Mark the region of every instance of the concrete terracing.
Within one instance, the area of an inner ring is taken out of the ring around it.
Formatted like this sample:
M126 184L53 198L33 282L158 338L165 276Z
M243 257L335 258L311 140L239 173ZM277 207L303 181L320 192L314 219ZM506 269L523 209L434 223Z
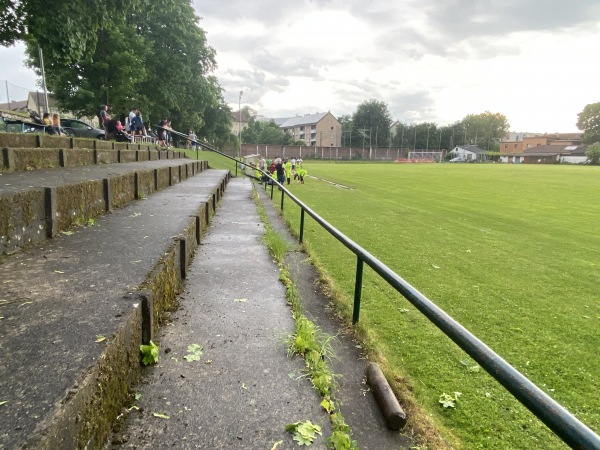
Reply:
M122 406L130 400L130 389L140 376L140 343L149 341L172 308L186 274L186 268L223 194L229 178L229 172L208 170L206 162L184 159L174 152L159 152L146 146L35 135L11 135L0 132L0 255L0 301L0 448L43 448L47 449L100 448Z

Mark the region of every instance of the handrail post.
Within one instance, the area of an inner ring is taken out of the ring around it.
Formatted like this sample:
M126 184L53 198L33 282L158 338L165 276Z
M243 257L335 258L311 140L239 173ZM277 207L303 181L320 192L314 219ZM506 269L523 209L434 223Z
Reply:
M299 237L299 243L302 243L303 241L304 224L304 220L305 212L304 208L301 208L300 228Z
M280 207L283 212L284 200L285 192L282 188L281 190L281 205Z
M270 197L272 201L273 199L274 183L273 184L272 182L271 187L271 193Z
M237 177L238 175L238 163L236 158L235 162L235 166L236 172L235 176Z
M357 323L359 319L360 307L361 298L362 290L363 266L363 260L357 254L356 278L355 283L354 302L353 313L353 317L352 321L353 325Z

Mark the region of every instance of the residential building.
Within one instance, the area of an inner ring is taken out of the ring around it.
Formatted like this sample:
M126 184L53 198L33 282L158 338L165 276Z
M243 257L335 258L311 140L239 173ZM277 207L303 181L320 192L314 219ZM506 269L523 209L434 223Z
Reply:
M289 119L278 126L286 132L292 135L294 140L303 140L308 146L323 147L341 147L342 129L340 122L329 112L306 115Z
M559 145L551 144L549 145L541 144L534 147L526 148L523 152L524 162L530 164L554 164L561 163L582 164L586 163L587 159L586 155L587 145Z
M547 134L523 138L523 150L524 150L538 146L557 145L566 146L576 146L581 144L581 139L582 133L555 133L551 134Z
M257 113L256 111L248 107L244 107L239 111L232 112L232 116L231 133L236 136L248 126L248 123L251 117L256 117Z
M453 157L460 157L466 161L483 161L487 160L486 151L474 145L460 145L452 149L449 153L453 155Z
M508 132L505 136L499 143L499 149L501 153L516 154L521 154L523 150L523 142L525 138L529 138L539 136L539 133Z

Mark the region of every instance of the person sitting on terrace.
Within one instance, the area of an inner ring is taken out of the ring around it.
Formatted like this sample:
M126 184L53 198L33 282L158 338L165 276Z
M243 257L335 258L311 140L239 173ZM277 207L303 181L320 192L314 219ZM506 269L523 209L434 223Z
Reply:
M44 126L52 126L52 121L50 115L51 114L47 112L43 114L42 122Z
M66 135L63 128L61 127L59 114L54 113L52 117L52 125L51 130L53 135L54 134L60 136L66 136Z

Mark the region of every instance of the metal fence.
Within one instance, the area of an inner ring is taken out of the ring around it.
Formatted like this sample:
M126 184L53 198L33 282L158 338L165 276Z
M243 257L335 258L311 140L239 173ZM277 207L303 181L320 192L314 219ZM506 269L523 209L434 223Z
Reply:
M357 257L354 298L353 319L354 324L359 321L363 269L365 263L376 273L412 304L436 326L472 358L528 409L536 415L548 428L573 449L600 450L600 437L513 367L486 345L425 296L380 261L325 220L275 180L269 176L271 189L271 200L274 194L274 186L278 187L281 193L280 207L283 211L285 195L289 197L300 209L300 219L299 242L303 240L305 217L306 213ZM200 146L236 161L236 174L239 161L202 142L196 142Z

